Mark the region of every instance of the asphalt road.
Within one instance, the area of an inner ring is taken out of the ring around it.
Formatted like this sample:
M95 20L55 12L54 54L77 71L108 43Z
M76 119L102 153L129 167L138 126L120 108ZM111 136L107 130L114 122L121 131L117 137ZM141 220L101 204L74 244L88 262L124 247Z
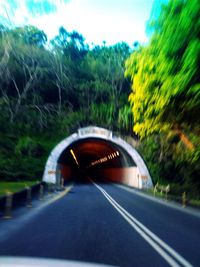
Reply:
M0 220L0 256L11 256L36 257L73 260L84 262L100 263L117 266L140 266L154 266L200 266L200 215L194 215L181 209L172 207L152 200L137 193L132 190L130 192L120 187L109 184L95 184L92 181L86 184L75 184L72 188L69 193L40 207L35 208L26 215L14 219L8 222Z

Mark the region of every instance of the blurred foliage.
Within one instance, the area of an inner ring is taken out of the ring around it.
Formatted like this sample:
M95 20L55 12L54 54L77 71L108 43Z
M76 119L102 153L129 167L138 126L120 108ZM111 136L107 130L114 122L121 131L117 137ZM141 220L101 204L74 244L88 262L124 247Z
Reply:
M148 26L152 33L150 43L144 47L138 46L126 62L126 68L125 75L131 79L132 85L132 91L129 97L130 102L134 116L134 123L133 130L141 139L141 144L140 149L148 164L153 177L156 183L161 179L177 183L183 187L185 186L195 193L200 192L200 181L199 177L200 165L200 139L199 135L200 131L200 77L199 73L200 65L200 2L197 0L170 0L167 4L162 6L159 17L155 21L150 21Z
M161 14L157 21L153 23L154 27L154 32L151 38L149 45L145 47L139 47L130 57L126 63L126 75L131 77L132 83L132 92L129 98L132 105L134 116L134 131L142 137L155 133L177 129L184 129L192 124L195 127L199 127L200 119L198 115L200 103L200 78L199 74L200 62L200 19L199 15L200 11L200 4L198 0L186 1L175 0L177 1L169 1L168 5L163 6Z
M124 77L124 63L130 54L130 48L126 43L121 43L111 46L93 46L90 50L82 35L75 31L69 32L61 26L57 35L48 45L46 36L44 32L31 25L10 29L0 24L0 145L0 180L30 180L41 179L45 163L50 152L56 144L79 128L89 125L95 125L128 133L132 124L130 113L126 105L129 92L129 82ZM127 113L129 117L122 119Z

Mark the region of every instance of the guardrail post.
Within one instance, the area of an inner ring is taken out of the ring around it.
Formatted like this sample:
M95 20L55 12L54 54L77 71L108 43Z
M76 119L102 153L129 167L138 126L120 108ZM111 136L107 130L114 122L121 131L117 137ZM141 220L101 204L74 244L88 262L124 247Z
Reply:
M28 207L32 207L31 198L31 188L30 187L26 187L27 192L26 203L27 208Z
M170 190L170 185L169 184L166 186L160 185L157 183L154 188L154 196L156 196L156 192L160 192L161 195L165 194L165 199L168 200L168 194Z
M40 185L39 192L39 200L43 200L44 194L44 187L41 183Z
M186 206L186 192L183 192L182 197L182 207L185 208Z
M13 198L13 194L11 192L7 192L6 195L5 205L5 209L3 218L5 219L9 219L12 218L12 208Z
M154 196L155 196L157 191L158 183L157 183L154 188Z
M167 184L166 189L165 193L167 193L165 195L167 201L168 199L168 194L170 190L170 185L168 185Z

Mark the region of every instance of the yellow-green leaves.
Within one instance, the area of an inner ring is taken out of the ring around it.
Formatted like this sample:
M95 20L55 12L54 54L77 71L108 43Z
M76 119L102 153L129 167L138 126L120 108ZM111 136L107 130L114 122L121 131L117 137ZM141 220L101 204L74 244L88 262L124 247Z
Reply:
M149 44L145 47L140 47L134 51L126 62L126 67L125 76L130 77L132 84L132 92L129 97L129 99L134 115L134 130L141 138L156 132L167 131L175 125L179 125L179 127L185 127L193 125L199 125L200 121L199 115L200 109L200 77L199 73L200 65L200 27L196 27L200 24L200 16L196 15L200 13L200 2L196 0L171 0L168 4L161 9L161 14L154 24L155 28Z

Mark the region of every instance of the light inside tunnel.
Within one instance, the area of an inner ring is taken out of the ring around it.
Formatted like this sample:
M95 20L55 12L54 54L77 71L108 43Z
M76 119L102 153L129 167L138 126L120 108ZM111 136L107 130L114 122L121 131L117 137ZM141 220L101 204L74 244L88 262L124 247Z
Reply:
M116 145L108 141L103 140L96 138L87 138L89 139L80 140L73 143L62 152L58 160L58 163L63 164L72 164L72 161L76 163L81 169L85 169L89 166L93 166L99 163L105 162L112 159L113 160L108 162L109 166L116 166L120 167L125 166L134 166L136 165L127 153L127 152L120 148Z
M125 173L126 172L133 167L136 168L136 164L135 163L124 149L109 141L98 138L86 138L88 139L79 140L73 143L62 152L58 160L62 175L65 180L71 178L75 177L82 180L89 176L95 178L101 179L101 180L105 179L109 181L115 179L116 181L120 181Z
M77 165L79 166L79 164L75 155L72 149L70 149L70 153L71 153Z
M117 150L116 152L108 155L104 157L99 159L99 160L94 161L86 167L88 168L92 166L94 166L98 164L101 164L109 160L111 160L116 157L119 156L119 152Z

